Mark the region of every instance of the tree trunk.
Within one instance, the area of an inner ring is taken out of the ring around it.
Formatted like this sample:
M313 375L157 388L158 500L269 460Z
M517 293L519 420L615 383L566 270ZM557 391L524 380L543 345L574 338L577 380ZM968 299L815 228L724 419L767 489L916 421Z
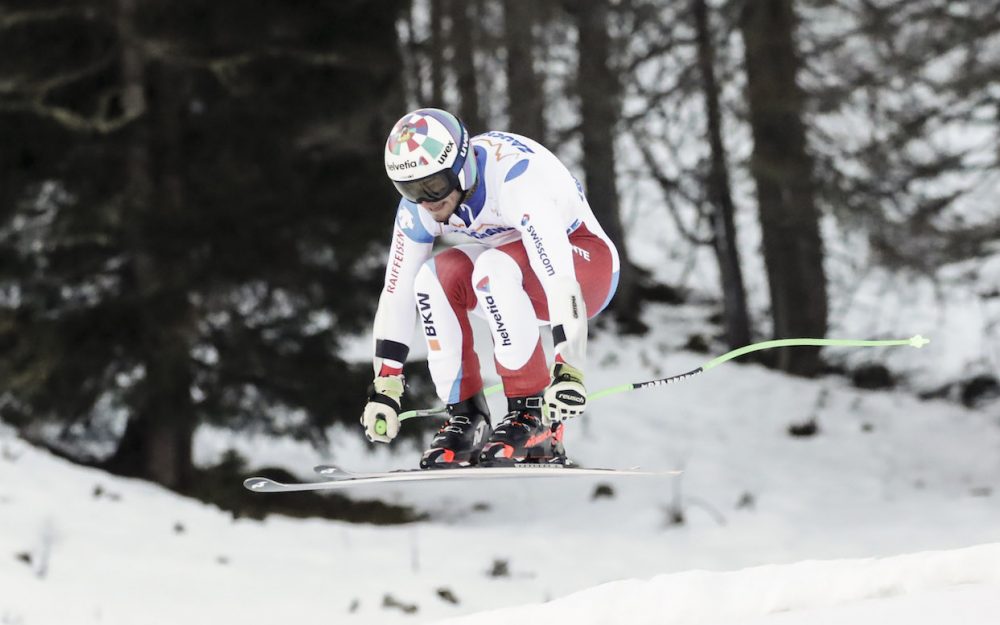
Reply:
M127 247L138 297L135 341L145 375L133 391L132 412L123 437L106 467L119 473L149 479L172 488L187 487L193 474L191 449L194 427L189 354L193 340L193 314L184 289L184 246L175 223L183 206L182 159L177 141L181 133L177 123L181 108L186 105L182 72L170 72L162 62L152 63L144 56L134 29L137 0L118 0L118 25L123 47L124 106L130 111L146 111L128 131L124 212L127 225Z
M429 54L431 83L431 98L429 106L446 109L443 93L444 89L445 50L446 34L444 27L445 4L446 0L430 0L430 30Z
M712 206L713 246L719 267L723 296L726 336L729 347L734 349L751 343L751 327L737 245L734 218L735 207L733 202L725 149L722 138L719 90L715 74L715 55L712 41L706 0L692 0L691 6L695 23L698 53L698 61L707 114L707 133L711 151L710 166L707 182L707 195Z
M407 35L402 61L404 69L404 77L411 91L408 96L412 95L417 107L428 106L433 96L433 81L428 67L430 54L428 49L429 43L428 39L419 40L417 28L417 8L415 0L408 0L403 17Z
M451 3L453 55L452 61L456 79L460 102L457 108L459 117L463 120L474 136L487 130L481 113L475 67L475 38L472 30L476 22L469 19L469 3L461 0L453 0Z
M799 60L794 42L795 15L791 0L756 0L744 4L741 22L745 51L750 117L754 142L751 167L757 190L764 256L768 274L775 337L779 338L824 337L827 330L827 299L822 246L811 159L806 148L806 135L803 119L804 95L796 83ZM780 350L777 367L791 373L809 376L817 373L821 364L817 347Z
M534 27L537 20L537 8L533 0L504 0L504 37L507 54L507 73L510 123L508 129L544 143L546 139L546 128L544 120L544 97L542 84L534 69L535 49Z
M581 104L583 166L588 200L599 221L620 252L621 267L618 291L611 305L619 319L625 323L627 329L642 330L638 315L637 271L629 260L620 216L615 167L615 149L616 129L620 116L620 86L616 76L609 64L611 41L607 26L609 13L607 0L593 1L575 0L572 11L578 26L578 45L579 63L576 85Z
M400 13L399 26L403 30L398 36L399 61L402 69L400 73L404 105L407 109L422 106L426 101L422 88L424 82L421 78L421 56L416 39L413 0L407 0Z

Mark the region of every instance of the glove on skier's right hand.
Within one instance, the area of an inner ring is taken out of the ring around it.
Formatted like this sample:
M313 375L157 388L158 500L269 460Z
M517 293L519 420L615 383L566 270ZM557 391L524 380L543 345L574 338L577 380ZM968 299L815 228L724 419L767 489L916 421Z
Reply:
M543 397L543 423L546 425L583 414L587 404L587 394L583 382L583 374L580 370L565 363L556 363L552 369L552 382L545 391Z
M361 423L365 430L365 434L370 442L390 443L397 435L400 428L400 422L398 416L401 406L401 399L404 388L404 379L402 375L378 376L373 382L370 392L369 400L364 409L361 419Z

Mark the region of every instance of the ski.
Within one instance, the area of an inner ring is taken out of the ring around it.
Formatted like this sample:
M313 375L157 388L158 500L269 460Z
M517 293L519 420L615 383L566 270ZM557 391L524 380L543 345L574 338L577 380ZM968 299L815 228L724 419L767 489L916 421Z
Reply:
M555 464L524 463L507 467L468 467L448 469L412 469L387 472L354 473L332 465L322 465L314 468L316 472L331 479L319 482L283 483L261 477L252 477L244 480L244 487L253 492L292 492L342 489L367 484L416 481L456 480L519 478L541 478L597 476L609 477L678 475L681 471L647 471L634 467L625 469L593 468Z

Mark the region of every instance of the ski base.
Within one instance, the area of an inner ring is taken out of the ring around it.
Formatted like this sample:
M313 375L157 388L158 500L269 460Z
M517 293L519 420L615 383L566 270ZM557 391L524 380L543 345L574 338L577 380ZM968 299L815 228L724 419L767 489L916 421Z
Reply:
M330 479L321 482L283 483L261 477L252 477L244 480L244 487L253 492L288 492L334 490L369 484L415 481L462 480L516 478L542 478L595 476L612 477L677 475L681 471L646 471L636 467L624 469L602 468L587 468L569 464L520 463L513 466L497 467L466 467L446 469L410 469L387 472L354 473L333 465L319 465L314 470L319 474Z

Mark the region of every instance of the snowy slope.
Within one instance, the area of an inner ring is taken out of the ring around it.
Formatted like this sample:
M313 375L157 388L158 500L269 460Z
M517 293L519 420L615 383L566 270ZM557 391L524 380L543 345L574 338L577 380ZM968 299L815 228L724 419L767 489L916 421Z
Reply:
M543 604L529 605L444 621L450 625L470 624L485 625L524 622L572 623L576 625L627 623L634 625L690 625L724 623L782 625L835 623L866 624L905 623L912 625L947 623L993 625L1000 620L1000 543L958 550L924 553L880 559L801 562L789 565L758 567L724 573L693 571L661 576L648 580L632 580L613 582Z
M410 503L432 513L432 520L404 527L377 527L273 517L265 521L235 520L215 508L178 497L155 486L76 467L13 439L10 430L0 430L0 623L17 625L207 623L421 623L554 600L550 605L519 608L541 615L555 604L565 613L592 612L607 593L623 598L677 596L668 613L691 622L795 622L799 612L848 619L870 604L874 614L971 607L997 614L984 562L998 562L995 547L884 562L811 564L802 560L886 557L932 550L952 550L1000 542L1000 428L994 413L967 410L943 401L921 402L902 392L864 392L848 387L842 379L797 380L751 365L727 364L680 385L601 399L566 435L569 452L584 464L685 469L681 478L630 478L613 482L614 497L593 498L598 481L589 479L380 486L358 489L357 495ZM704 317L704 310L665 308L648 312L653 334L642 339L601 336L595 338L588 381L591 389L690 370L712 356L678 351L678 346ZM313 463L333 461L358 470L413 466L419 450L401 445L375 451L354 431L333 430L333 448L323 452L291 443L201 430L196 450L200 462L211 462L232 446L262 464L282 464L308 477ZM816 417L819 436L789 438L786 427ZM732 598L735 612L723 612L711 588L733 594L745 586L754 590ZM844 588L835 604L815 601L815 589ZM945 569L944 561L954 562L955 575L922 577L924 568ZM575 595L598 585L630 579L636 580ZM684 515L684 525L669 523L676 509ZM774 602L751 603L761 596L775 596Z

